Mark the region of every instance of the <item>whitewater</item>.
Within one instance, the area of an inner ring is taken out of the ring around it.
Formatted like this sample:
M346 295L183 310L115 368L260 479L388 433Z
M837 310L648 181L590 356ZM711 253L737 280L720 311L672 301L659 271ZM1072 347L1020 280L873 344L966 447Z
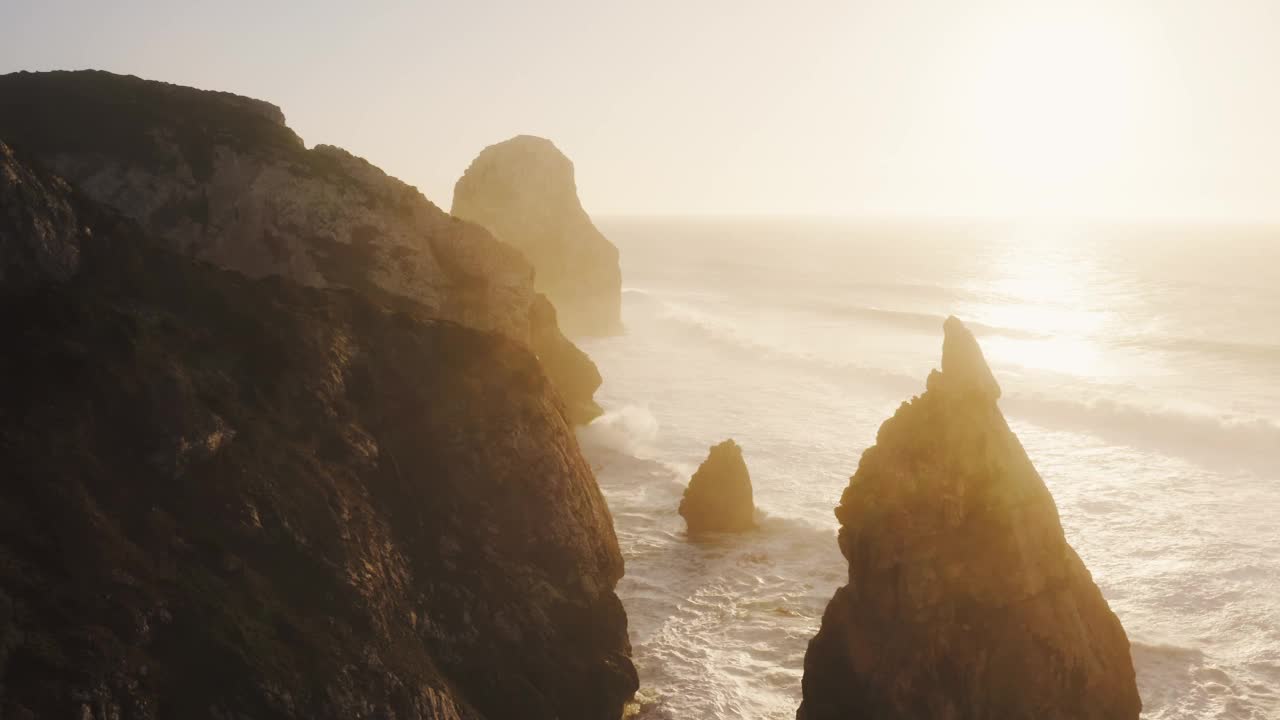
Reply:
M846 581L846 567L836 545L833 508L881 422L922 387L940 355L942 319L955 313L975 332L1004 391L1001 407L1057 501L1064 529L1129 634L1146 720L1280 719L1280 309L1280 233L1267 229L1062 226L983 223L854 225L834 222L616 219L600 225L622 251L624 335L580 340L606 379L597 396L607 413L579 433L609 503L627 566L618 590L626 606L641 684L638 717L683 719L792 719L799 702L804 651L834 590ZM743 446L763 522L753 533L692 542L675 510L686 482L711 445L730 436Z

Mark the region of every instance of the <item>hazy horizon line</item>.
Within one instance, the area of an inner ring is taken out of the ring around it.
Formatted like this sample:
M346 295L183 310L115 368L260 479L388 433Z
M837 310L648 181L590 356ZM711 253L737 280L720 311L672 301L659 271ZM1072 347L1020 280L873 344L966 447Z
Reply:
M1051 226L1131 226L1146 227L1219 228L1225 227L1280 231L1280 219L1152 216L1034 216L963 214L894 214L767 212L745 213L721 212L674 213L668 212L588 212L594 221L632 220L653 221L709 222L726 221L787 222L805 221L841 224L884 225L950 225L961 224Z

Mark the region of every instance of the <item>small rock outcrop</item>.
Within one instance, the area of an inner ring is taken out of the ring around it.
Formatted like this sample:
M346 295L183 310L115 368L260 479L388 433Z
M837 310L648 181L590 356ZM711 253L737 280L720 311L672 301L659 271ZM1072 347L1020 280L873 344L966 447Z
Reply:
M685 519L690 533L715 532L741 532L755 527L755 510L751 480L739 445L730 439L711 447L709 454L692 477L679 505L679 514Z
M549 140L531 136L519 136L483 149L455 185L452 214L481 225L503 241L520 249L535 267L537 289L549 298L558 311L562 327L572 335L600 335L621 331L621 275L617 248L597 230L578 199L573 163Z
M973 336L957 318L946 320L941 372L930 373L925 393L904 404L880 428L875 445L865 451L835 513L840 522L839 545L849 565L848 584L836 592L806 653L799 720L934 718L969 719L1134 720L1141 709L1127 635L1082 562L1066 540L1054 500L997 406L1000 390Z
M548 377L560 392L565 402L570 422L579 425L589 423L604 412L594 399L594 393L602 383L602 378L595 363L586 354L563 335L557 322L556 310L544 295L538 294L531 310L530 346L541 362Z
M41 169L23 164L6 150L0 153L0 322L6 337L0 370L0 717L111 719L206 718L465 720L616 720L639 683L630 660L626 615L613 589L624 570L609 511L542 367L522 342L430 317L421 305L384 291L310 288L279 277L253 279L186 257Z
M531 327L546 337L544 311L535 305L533 268L521 253L477 225L449 216L411 187L343 149L322 145L308 150L275 105L222 92L200 90L97 71L8 74L0 77L0 135L70 182L91 199L138 223L150 236L166 241L171 249L254 278L278 275L309 286L386 292L418 302L433 316L531 343ZM578 397L594 369L588 362L571 365L569 352L562 352L553 380L570 382L562 388L569 408L592 405L591 396Z

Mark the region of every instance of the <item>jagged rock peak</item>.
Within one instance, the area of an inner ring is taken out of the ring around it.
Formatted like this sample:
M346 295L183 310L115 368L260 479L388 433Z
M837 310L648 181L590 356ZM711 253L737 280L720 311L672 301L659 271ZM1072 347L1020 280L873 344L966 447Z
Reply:
M986 720L1009 718L1135 720L1141 709L1127 635L1082 561L1068 543L1052 496L994 401L1000 392L973 337L957 319L946 320L943 371L931 373L928 391L904 404L880 427L875 445L866 450L838 505L839 545L848 565L848 584L837 590L806 653L800 720L939 718Z
M734 440L728 439L711 447L707 457L692 477L679 506L679 514L685 518L690 532L739 532L755 527L755 511L751 481L741 448Z
M452 214L483 226L501 240L521 250L536 269L535 285L556 307L563 327L570 333L598 335L620 331L621 275L617 249L594 225L579 201L573 163L550 140L523 134L483 149L455 185Z
M943 322L944 336L942 355L942 377L946 387L958 392L974 392L995 401L1001 396L1001 389L987 363L981 349L971 331L955 316L950 316Z

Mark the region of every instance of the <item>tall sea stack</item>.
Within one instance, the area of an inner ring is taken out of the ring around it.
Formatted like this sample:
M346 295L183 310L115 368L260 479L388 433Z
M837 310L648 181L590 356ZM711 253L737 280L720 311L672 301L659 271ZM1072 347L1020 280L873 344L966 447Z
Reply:
M1133 720L1141 710L1127 635L1078 556L1065 539L1054 500L997 406L1000 390L972 334L954 317L944 323L942 370L930 373L925 393L904 404L880 428L875 445L865 451L835 513L840 521L839 545L849 567L848 584L836 592L806 653L800 720L943 718L950 720Z
M483 149L455 185L452 214L481 225L503 241L519 248L536 268L536 288L548 296L558 312L562 328L571 334L598 335L620 331L621 279L618 249L597 230L578 199L573 163L549 140L532 136L518 136Z

